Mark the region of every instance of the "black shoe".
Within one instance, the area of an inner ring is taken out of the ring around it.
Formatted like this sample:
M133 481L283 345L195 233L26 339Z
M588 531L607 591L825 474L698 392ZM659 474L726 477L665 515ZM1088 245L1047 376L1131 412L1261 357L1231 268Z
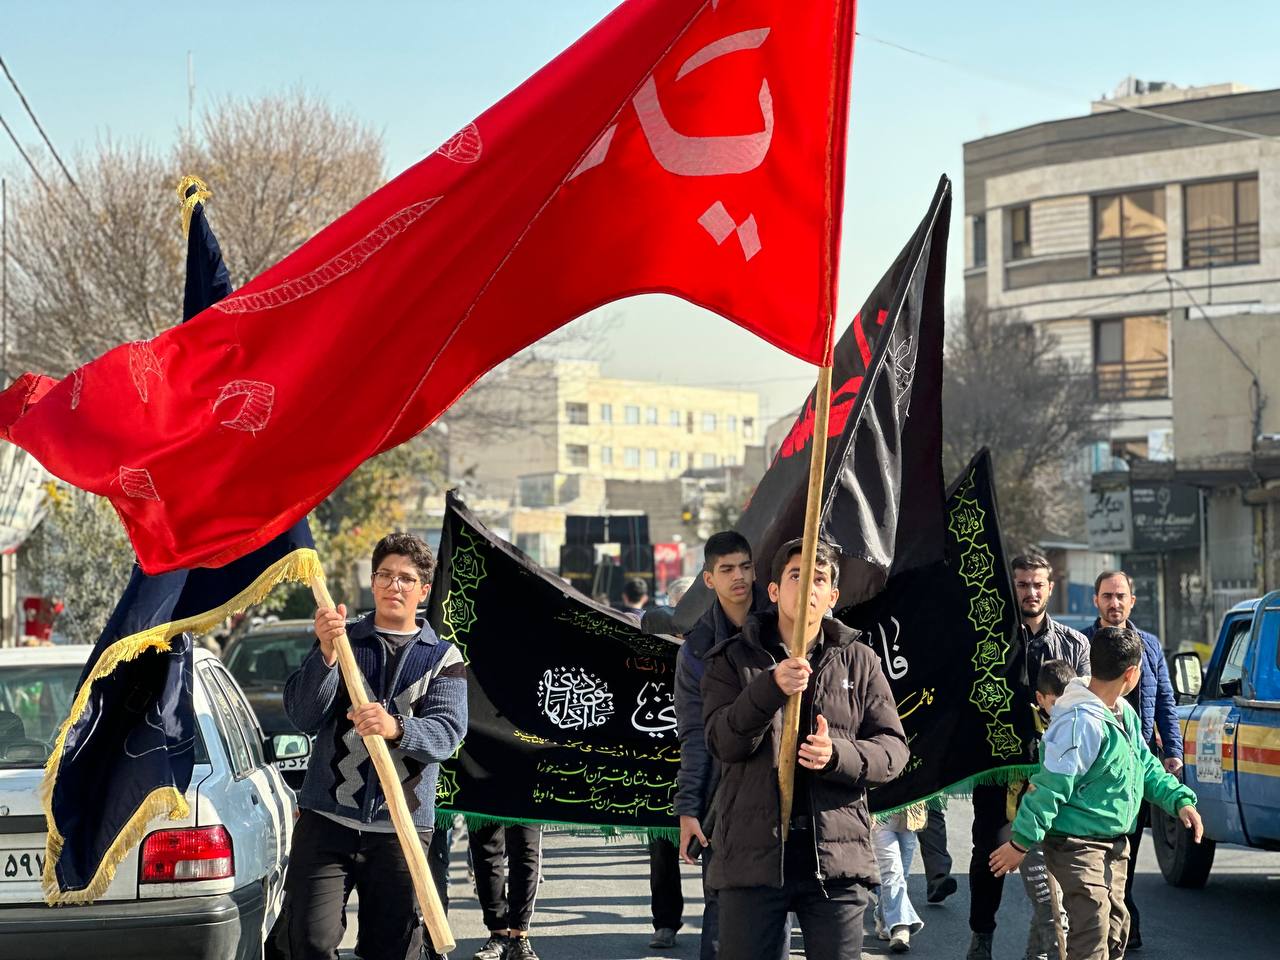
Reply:
M508 941L502 960L539 960L538 956L532 947L528 937L518 937L512 936Z
M1126 945L1126 951L1135 950L1140 950L1142 947L1142 939L1140 934L1133 934L1131 933Z
M474 955L473 960L502 960L507 948L509 939L506 935L491 934L487 941Z
M992 954L993 934L974 932L972 936L970 945L965 960L992 960Z
M927 902L931 904L940 904L949 896L956 893L958 889L958 883L954 877L947 876L935 882L930 882L927 886Z

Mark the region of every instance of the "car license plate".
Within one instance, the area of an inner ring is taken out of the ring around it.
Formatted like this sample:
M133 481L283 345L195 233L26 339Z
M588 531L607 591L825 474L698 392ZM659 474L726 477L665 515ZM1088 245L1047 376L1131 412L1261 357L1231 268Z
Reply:
M274 761L278 770L305 770L308 766L308 757L298 757L296 758L290 758Z
M41 849L0 849L0 882L12 881L17 882L27 882L40 879L45 864L45 851Z

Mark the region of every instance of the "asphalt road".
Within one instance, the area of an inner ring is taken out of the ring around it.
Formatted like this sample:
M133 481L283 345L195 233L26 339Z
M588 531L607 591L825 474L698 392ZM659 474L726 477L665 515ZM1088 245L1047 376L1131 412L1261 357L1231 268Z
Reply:
M672 951L651 951L647 852L642 843L548 834L544 846L544 875L533 923L533 944L543 960L697 960L701 911L700 883L695 868L685 867L685 924ZM1204 890L1181 890L1168 886L1160 875L1148 834L1139 855L1136 896L1143 913L1144 948L1132 957L1249 960L1271 960L1280 955L1280 854L1220 846L1210 881ZM912 864L910 894L927 926L912 939L911 957L963 960L970 936L967 923L970 805L954 800L948 810L949 842L961 890L940 906L926 906L920 862ZM468 960L486 937L474 891L467 880L465 840L455 835L451 868L450 919L459 946L452 960ZM1019 960L1023 957L1030 912L1020 879L1007 880L995 943L995 960ZM343 957L353 957L359 907L353 897ZM874 939L868 912L868 933L863 952L867 957L888 956L886 945ZM793 956L804 956L800 935L793 941Z

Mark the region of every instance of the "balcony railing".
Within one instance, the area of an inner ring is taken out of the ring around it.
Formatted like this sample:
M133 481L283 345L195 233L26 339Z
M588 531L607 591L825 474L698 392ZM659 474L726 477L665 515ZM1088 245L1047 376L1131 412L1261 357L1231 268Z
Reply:
M1168 364L1165 359L1096 365L1094 371L1095 392L1098 399L1107 401L1153 399L1167 398L1169 385Z
M1167 257L1167 241L1164 235L1140 237L1130 237L1095 241L1092 251L1092 276L1111 276L1125 274L1163 271L1166 267Z
M1188 269L1223 265L1257 263L1260 257L1259 227L1257 223L1188 230L1184 239L1184 267Z

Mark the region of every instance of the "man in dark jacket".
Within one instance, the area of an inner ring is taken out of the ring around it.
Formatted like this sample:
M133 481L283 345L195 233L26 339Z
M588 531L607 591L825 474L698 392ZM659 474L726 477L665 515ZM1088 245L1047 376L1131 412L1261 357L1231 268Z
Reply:
M1183 745L1175 708L1174 694L1168 674L1162 644L1156 636L1133 625L1128 619L1136 601L1132 577L1122 571L1104 571L1095 579L1095 603L1100 617L1084 632L1089 639L1101 627L1127 627L1139 635L1143 644L1143 662L1139 685L1126 696L1141 720L1143 740L1160 756L1167 771L1176 775L1183 767ZM1138 848L1149 821L1150 807L1145 801L1141 806L1134 832L1129 837L1129 868L1125 886L1125 904L1131 917L1127 950L1140 949L1142 945L1139 911L1132 894ZM1158 729L1159 747L1155 740Z
M722 767L722 780L715 799L714 855L707 880L720 893L720 954L726 960L779 956L789 911L796 912L804 934L806 955L813 960L831 960L859 956L867 890L879 881L871 844L866 789L896 778L905 768L910 755L891 691L877 656L855 631L825 616L838 600L838 561L834 548L819 542L813 588L808 598L800 597L801 540L783 544L773 559L769 595L778 611L751 616L739 635L711 649L702 686L707 745ZM781 842L781 804L777 770L784 708L790 696L801 694L801 734L788 839ZM807 656L790 658L787 648L798 618L804 617Z
M1046 660L1065 660L1081 678L1090 675L1088 640L1080 633L1053 620L1046 612L1053 589L1052 565L1041 554L1029 553L1015 557L1011 565L1021 620L1016 654L1023 701L1032 702L1035 683L1042 665ZM972 936L966 960L991 960L996 917L1002 898L1004 878L995 876L988 866L990 855L1007 840L1008 817L1007 790L1004 786L984 785L973 789L974 820L972 829L973 851L970 867L970 924ZM1033 743L1026 762L1035 763L1039 749Z
M331 960L344 933L343 914L349 881L360 895L358 954L368 960L417 960L422 950L422 934L411 877L363 737L373 735L386 738L416 828L425 847L431 842L438 764L457 750L467 726L465 667L460 652L416 618L416 609L426 596L435 563L428 546L416 536L398 533L383 538L374 549L372 584L376 611L347 630L354 657L364 678L370 702L353 710L336 661L335 640L345 628L345 607L319 610L316 617L317 644L286 683L283 700L286 712L299 730L316 735L314 751L299 798L301 813L294 827L290 865L286 881L289 904L289 943L292 960Z
M697 863L688 853L689 841L695 837L704 848L701 861L704 881L704 909L699 960L715 960L718 954L718 902L715 890L705 882L713 852L704 833L704 824L719 777L718 763L707 752L704 735L701 683L705 668L705 657L712 647L738 634L749 615L769 607L768 595L756 579L751 547L745 537L735 531L723 531L712 535L704 546L703 582L714 594L710 607L686 634L676 660L675 701L680 752L680 762L674 806L680 825L680 857L689 864Z

